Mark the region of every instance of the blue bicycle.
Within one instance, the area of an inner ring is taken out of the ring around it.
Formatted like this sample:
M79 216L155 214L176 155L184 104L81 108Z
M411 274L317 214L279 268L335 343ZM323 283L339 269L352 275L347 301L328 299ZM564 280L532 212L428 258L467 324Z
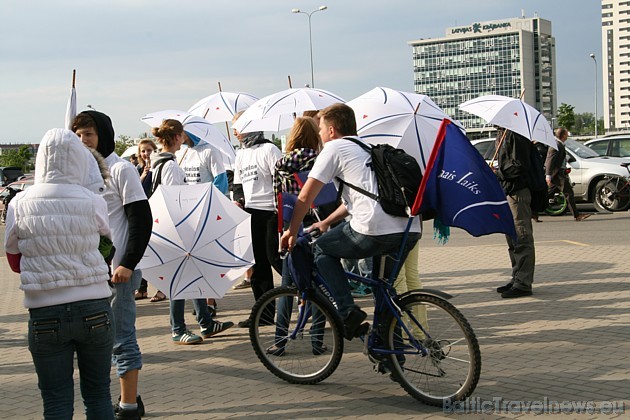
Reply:
M472 394L480 378L481 358L478 342L472 328L466 319L448 300L451 296L440 291L427 289L415 290L398 296L392 284L394 279L371 279L348 273L349 278L363 283L372 289L375 308L372 325L361 338L364 342L364 352L374 364L376 372L388 374L416 399L431 405L442 406L445 401L460 401ZM333 373L341 361L344 345L344 327L325 279L315 269L310 253L313 241L309 234L304 233L291 254L290 266L294 267L312 267L312 274L307 280L295 278L297 285L279 287L269 291L259 298L251 312L250 338L255 352L262 363L271 373L288 382L298 384L314 384L322 381Z

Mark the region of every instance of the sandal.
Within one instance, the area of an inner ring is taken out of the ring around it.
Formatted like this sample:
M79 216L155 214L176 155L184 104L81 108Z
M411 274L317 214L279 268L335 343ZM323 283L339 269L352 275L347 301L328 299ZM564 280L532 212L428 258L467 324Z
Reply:
M144 292L137 290L135 293L134 298L135 296L135 300L140 300L148 298L148 294L145 290Z
M150 302L158 302L162 301L166 299L166 295L162 292L161 291L157 291L155 295L150 299Z

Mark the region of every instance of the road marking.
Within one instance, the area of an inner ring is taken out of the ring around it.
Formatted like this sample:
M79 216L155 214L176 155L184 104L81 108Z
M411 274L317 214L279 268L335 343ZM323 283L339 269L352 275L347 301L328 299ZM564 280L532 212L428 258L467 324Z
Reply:
M579 242L567 240L554 240L552 241L537 241L535 242L536 244L541 243L547 243L564 242L568 244L586 247L591 245Z

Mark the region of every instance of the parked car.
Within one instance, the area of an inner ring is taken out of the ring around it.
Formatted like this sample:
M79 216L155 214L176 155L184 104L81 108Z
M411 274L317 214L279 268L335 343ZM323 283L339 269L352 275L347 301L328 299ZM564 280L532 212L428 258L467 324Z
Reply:
M567 163L571 170L570 177L573 186L576 202L594 202L596 188L598 183L608 175L616 175L623 176L627 175L626 169L619 165L624 162L630 162L630 157L617 157L601 156L592 149L584 144L572 139L568 139L565 143L567 155ZM470 141L488 162L493 157L495 150L494 144L495 139L482 139ZM597 203L593 204L598 208Z
M614 135L610 136L589 140L584 143L586 145L597 152L600 156L623 157L630 157L630 135Z
M5 186L17 180L24 175L23 171L20 167L12 166L7 166L3 167L0 167L0 178L1 186Z
M0 190L0 222L4 223L6 216L6 207L12 198L18 193L33 185L34 181L34 177L31 175L23 175L20 179L16 181L11 183Z

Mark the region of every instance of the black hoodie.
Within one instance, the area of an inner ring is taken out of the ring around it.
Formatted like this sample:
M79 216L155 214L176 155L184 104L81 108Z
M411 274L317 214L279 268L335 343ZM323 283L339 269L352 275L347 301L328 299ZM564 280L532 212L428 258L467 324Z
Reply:
M91 110L81 112L81 114L88 114L96 124L98 137L98 142L97 151L105 158L109 156L115 149L115 135L113 126L110 117L103 113Z

